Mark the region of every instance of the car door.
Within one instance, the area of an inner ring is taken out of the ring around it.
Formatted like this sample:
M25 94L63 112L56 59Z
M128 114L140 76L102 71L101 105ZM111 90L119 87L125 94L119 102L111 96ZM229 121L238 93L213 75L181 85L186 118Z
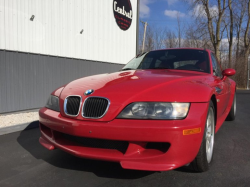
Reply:
M229 100L230 96L230 89L229 82L228 78L224 79L223 78L223 77L220 65L217 60L214 54L212 52L211 55L213 69L213 73L214 83L213 85L215 89L216 93L217 105L217 114L219 118L225 111L228 105Z

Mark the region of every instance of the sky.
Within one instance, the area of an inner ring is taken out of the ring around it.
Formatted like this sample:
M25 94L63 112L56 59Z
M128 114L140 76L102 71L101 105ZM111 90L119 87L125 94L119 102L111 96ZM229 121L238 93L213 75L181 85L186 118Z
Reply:
M188 3L184 3L183 0L140 0L140 15L139 20L148 22L149 25L153 27L166 27L172 30L176 30L177 26L177 15L178 13L181 21L181 22L186 23L191 22L193 21L192 16L192 12L189 7Z
M181 26L184 27L194 22L195 20L195 15L198 15L198 12L201 12L200 16L202 16L206 17L205 12L200 5L196 5L193 9L190 8L190 4L187 2L191 2L193 0L186 0L186 2L183 1L185 0L140 0L140 5L139 20L141 21L148 22L148 23L151 27L152 28L166 28L176 33L177 35L177 15L178 13L180 18L181 24ZM216 5L214 5L210 7L211 14L215 13L219 10L218 9ZM226 35L225 36L225 32L222 41L223 45L227 46L228 45L228 41ZM144 32L143 31L143 28L144 24L140 23L140 31Z

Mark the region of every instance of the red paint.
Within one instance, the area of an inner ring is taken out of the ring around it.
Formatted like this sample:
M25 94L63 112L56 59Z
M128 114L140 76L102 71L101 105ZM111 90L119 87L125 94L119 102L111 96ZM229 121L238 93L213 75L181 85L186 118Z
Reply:
M44 146L46 148L50 150L53 150L54 149L54 145L48 141L47 142L44 138L40 137L39 140L40 144Z
M42 137L40 141L42 145L46 144L63 150L79 157L112 161L119 162L123 168L146 170L170 170L184 165L191 162L195 157L198 152L202 140L209 102L213 96L221 101L216 103L217 111L217 116L216 133L224 121L231 107L235 90L235 82L228 78L221 79L210 74L199 72L179 70L159 70L133 70L108 74L97 75L83 78L76 80L56 90L52 94L60 97L60 113L43 107L39 112L40 117L39 122L46 127L41 129ZM189 113L184 120L148 120L116 119L116 117L128 104L139 101L189 102L191 102ZM108 111L106 115L100 119L85 119L80 114L76 117L70 117L65 115L63 111L63 101L69 95L80 95L82 98L82 104L87 97L83 93L90 88L95 90L91 96L99 96L108 98L111 103ZM76 136L102 139L127 141L129 145L125 153L116 150L85 147L69 142L61 136L59 132ZM165 142L170 143L170 147L166 152L156 149L148 149L146 146L148 142ZM195 128L201 128L201 133L185 136L183 134L183 130ZM231 75L236 72L232 69L226 69L222 75L227 76ZM215 86L222 89L221 93L215 92ZM211 59L209 57L212 71L212 66ZM210 57L211 51L207 50Z
M222 76L232 76L237 72L233 69L230 68L228 69L223 70L222 74L224 75Z

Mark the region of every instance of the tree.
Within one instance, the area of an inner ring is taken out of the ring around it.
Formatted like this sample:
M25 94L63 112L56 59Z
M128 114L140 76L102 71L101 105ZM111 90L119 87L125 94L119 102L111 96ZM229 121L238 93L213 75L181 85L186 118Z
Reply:
M150 25L148 25L147 28L145 43L145 47L144 51L150 51L155 49L154 46L155 48L154 41L154 34L152 29Z
M206 28L206 25L202 23L197 24L197 23L189 25L188 25L185 30L185 34L184 45L186 47L203 48L209 49L213 49L213 47L210 40L209 35Z
M177 13L177 24L178 38L178 47L180 48L181 47L182 33L182 27L179 13Z
M162 28L154 28L153 35L154 35L154 39L155 49L162 49L164 47L164 43L166 39L166 29Z
M250 0L247 0L247 6L246 23L246 27L242 29L244 34L244 46L243 55L243 59L242 63L237 63L237 70L239 70L239 72L237 74L237 79L240 80L241 80L238 84L239 87L246 88L247 82L247 76L248 64L248 60L250 51L250 38L249 34L250 18Z
M203 24L206 24L210 39L211 42L213 46L215 53L218 59L220 57L220 53L219 49L225 28L225 26L222 26L224 17L224 14L227 7L226 6L226 0L216 0L212 1L206 0L195 0L191 1L191 6L196 10L195 12L196 20L199 22L203 22Z
M174 32L170 30L167 30L166 33L165 47L168 48L176 48L177 46L177 41L176 36Z
M233 39L233 32L234 28L233 30L234 24L234 18L232 4L232 0L228 0L229 13L230 17L230 27L228 40L229 46L229 66L231 69L232 65L232 55Z
M243 20L246 14L247 6L246 7L247 1L248 0L238 0L238 2L233 5L236 7L234 13L235 24L236 36L236 59L239 59L240 55L240 52L243 45L242 44L243 41L241 36L242 32L242 28Z

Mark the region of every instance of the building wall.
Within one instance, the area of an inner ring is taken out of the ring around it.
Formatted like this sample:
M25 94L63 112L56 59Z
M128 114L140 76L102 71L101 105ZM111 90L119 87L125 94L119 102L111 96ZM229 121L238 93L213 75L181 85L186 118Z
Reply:
M85 60L51 56L17 52L0 50L0 83L1 87L0 92L0 113L39 108L44 106L51 92L57 88L75 79L96 74L114 72L122 68L123 65L119 64L106 63L95 61L89 61Z
M39 108L44 106L50 93L55 89L75 79L82 77L96 74L113 72L119 70L126 63L136 55L138 28L138 0L130 0L133 12L133 18L130 27L125 31L119 28L114 15L114 5L115 1L111 0L0 0L0 107L0 113L4 113L23 110ZM34 15L33 21L29 20Z
M0 0L0 49L4 49L8 50L65 57L91 60L123 64L127 63L136 53L137 10L137 0L131 0L133 15L132 23L129 29L124 31L119 28L116 23L113 11L114 11L113 0ZM29 20L33 14L35 16L33 21ZM82 35L80 32L83 30Z

